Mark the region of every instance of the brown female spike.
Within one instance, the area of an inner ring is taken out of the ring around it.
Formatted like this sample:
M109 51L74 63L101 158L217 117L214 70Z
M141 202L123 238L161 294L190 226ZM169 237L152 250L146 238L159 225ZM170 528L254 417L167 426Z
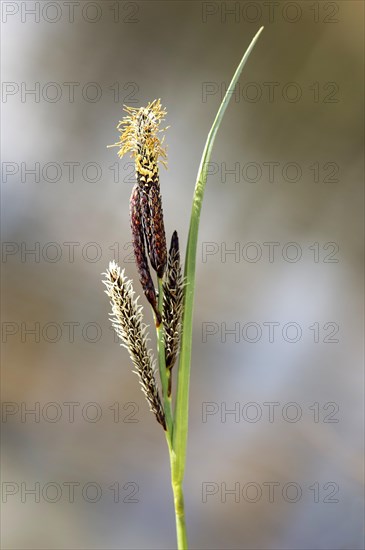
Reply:
M165 354L166 360L166 367L170 372L174 365L179 351L181 334L184 291L184 280L180 261L179 242L177 232L173 232L163 287L164 291L163 302L163 315L162 315L164 331ZM171 395L171 374L169 371L168 386L168 394Z
M145 236L143 228L141 205L141 191L138 182L133 188L130 200L130 217L134 252L137 269L140 277L140 281L145 295L155 312L157 325L161 323L161 316L158 310L155 289L150 272L145 251Z

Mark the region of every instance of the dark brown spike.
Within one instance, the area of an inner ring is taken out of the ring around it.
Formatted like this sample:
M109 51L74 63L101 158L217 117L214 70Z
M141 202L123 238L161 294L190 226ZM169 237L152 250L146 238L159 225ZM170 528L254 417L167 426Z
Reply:
M184 281L180 261L179 242L176 230L172 236L164 282L163 286L164 290L163 311L163 316L166 365L167 370L171 370L176 360L179 350L181 334L181 324L183 308L184 288ZM169 384L168 393L171 394L171 372L169 375Z
M156 272L156 265L154 251L154 246L152 233L152 229L151 218L152 220L151 211L149 197L150 186L144 183L142 187L140 184L140 196L141 208L142 222L148 256L152 267Z
M163 214L162 203L159 185L152 185L149 193L151 217L153 250L155 261L157 276L162 279L166 267L167 259L166 239L165 234Z
M159 278L162 278L166 265L167 259L166 240L163 216L162 201L160 191L158 162L155 154L152 154L141 145L139 152L138 162L136 168L137 181L140 187L141 211L146 242L147 250L152 267L156 271Z
M151 305L156 315L156 320L158 324L161 322L161 316L158 310L157 304L156 293L155 289L149 268L145 250L145 240L141 209L141 191L138 183L136 183L132 191L130 202L130 218L133 242L135 260L141 283L145 296Z

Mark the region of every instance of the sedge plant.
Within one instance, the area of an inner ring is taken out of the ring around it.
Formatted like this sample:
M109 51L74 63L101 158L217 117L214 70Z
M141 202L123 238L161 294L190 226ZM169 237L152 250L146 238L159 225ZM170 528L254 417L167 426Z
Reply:
M126 115L119 124L120 140L112 146L119 146L119 158L128 152L134 157L136 180L130 199L130 219L135 260L142 289L152 309L156 329L158 366L161 391L159 387L153 354L148 345L148 328L143 319L143 309L135 295L132 282L114 261L110 263L103 280L112 308L111 321L124 346L128 351L149 406L164 431L170 456L172 490L173 490L178 550L188 550L188 543L185 516L183 489L188 431L189 389L192 343L195 279L197 244L200 215L208 172L208 165L217 132L241 72L262 31L262 26L251 42L238 66L220 106L206 141L199 168L195 188L185 258L184 272L181 265L179 241L176 230L172 235L168 250L167 248L159 180L159 162L166 166L166 152L161 134L167 128L159 128L167 113L157 99L140 108L125 107ZM177 362L177 386L174 392L170 373ZM155 271L156 281L152 279Z

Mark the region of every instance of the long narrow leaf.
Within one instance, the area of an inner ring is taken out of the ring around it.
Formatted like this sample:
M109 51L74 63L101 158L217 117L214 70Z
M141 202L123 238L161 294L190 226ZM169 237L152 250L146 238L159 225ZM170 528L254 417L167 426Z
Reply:
M208 135L198 172L194 195L185 261L185 277L186 283L183 318L183 327L178 375L178 381L175 411L173 437L173 450L175 457L174 477L176 483L181 483L184 475L188 426L188 410L190 370L192 339L192 332L195 280L197 244L200 215L207 177L207 168L216 135L233 92L242 70L248 59L263 29L262 26L251 42L242 59L235 73L219 108L218 112Z

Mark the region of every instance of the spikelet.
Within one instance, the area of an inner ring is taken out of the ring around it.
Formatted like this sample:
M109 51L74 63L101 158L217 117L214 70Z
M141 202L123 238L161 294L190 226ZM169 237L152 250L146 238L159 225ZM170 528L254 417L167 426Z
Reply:
M122 341L124 346L128 351L135 368L135 372L139 377L142 390L145 395L151 411L155 414L157 420L163 427L166 431L166 424L164 412L161 402L158 389L155 378L155 371L154 362L151 351L147 348L147 326L143 324L142 306L138 304L138 298L135 298L131 280L128 279L118 266L114 261L110 263L103 282L106 286L106 293L109 297L112 308L111 320L114 328L117 334Z
M171 243L163 287L164 291L163 304L163 312L164 340L165 346L166 368L171 370L176 360L179 350L180 343L184 293L184 280L180 261L179 242L177 233L175 230L171 239ZM171 395L171 377L170 375L168 394Z

